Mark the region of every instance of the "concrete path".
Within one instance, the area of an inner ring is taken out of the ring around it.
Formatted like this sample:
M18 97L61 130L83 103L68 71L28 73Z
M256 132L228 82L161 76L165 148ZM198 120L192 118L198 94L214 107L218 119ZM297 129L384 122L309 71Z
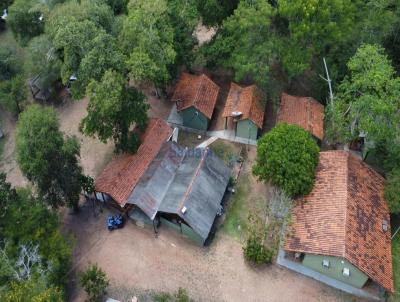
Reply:
M179 126L182 125L183 125L183 120L181 116L177 111L176 105L174 105L171 110L171 111L167 120L168 123Z
M205 148L214 142L219 138L217 137L213 137L215 136L211 137L206 140L197 146L195 147L198 148Z
M255 146L257 145L257 141L255 140L247 139L235 136L235 134L233 130L220 130L218 131L209 131L205 134L208 136L212 137L216 137L222 139L228 140L234 142L250 145L254 145Z

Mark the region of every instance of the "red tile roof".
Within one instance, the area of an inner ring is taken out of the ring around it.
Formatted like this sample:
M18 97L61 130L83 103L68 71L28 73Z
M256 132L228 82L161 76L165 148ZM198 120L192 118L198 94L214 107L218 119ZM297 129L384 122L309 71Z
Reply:
M231 85L222 117L233 117L232 112L240 112L243 114L238 118L241 120L249 119L255 123L258 127L258 128L262 129L263 125L265 108L261 108L260 95L255 84L244 88L232 82Z
M277 123L283 123L294 124L299 126L308 131L313 135L322 141L324 134L324 106L320 103L314 99L310 97L305 97L293 96L283 93L281 97L281 101L280 108L277 119Z
M163 143L170 137L172 130L166 122L160 119L150 119L148 126L141 139L142 142L135 154L126 154L126 153L115 156L111 162L106 167L103 171L97 178L95 182L95 187L96 191L105 193L109 195L118 203L122 206L124 206L130 194L148 167L159 151Z
M285 250L291 251L342 257L346 259L390 292L394 292L392 264L390 219L388 207L384 199L384 179L375 171L353 155L345 151L328 151L321 153L312 192L308 195L297 200L292 212L292 223L284 245ZM388 228L385 232L382 226L385 222Z
M177 102L177 107L178 111L186 109L193 106L194 107L205 115L209 119L211 119L216 103L220 87L217 85L209 78L205 74L199 75L194 75L186 73L182 73L181 77L175 88L174 95L173 93L172 101Z

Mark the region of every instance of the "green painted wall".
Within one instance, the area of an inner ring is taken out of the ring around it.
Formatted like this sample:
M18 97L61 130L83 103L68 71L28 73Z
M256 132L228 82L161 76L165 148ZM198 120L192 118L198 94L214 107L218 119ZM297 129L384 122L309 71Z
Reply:
M200 130L204 130L205 131L208 129L209 121L207 117L202 113L195 108L194 107L190 107L186 109L181 111L180 113L183 119L183 126Z
M195 233L193 229L186 225L187 224L182 223L181 226L166 219L162 217L159 219L161 220L161 224L171 228L179 232L183 235L191 240L192 240L197 244L203 246L203 241L201 237L196 233Z
M325 275L357 288L362 288L368 279L368 276L362 272L357 268L346 260L338 257L327 256L310 254L306 254L303 260L303 265L314 270L319 272ZM343 267L349 268L350 272L350 277L343 276ZM329 260L329 268L323 267L322 263L324 259Z
M253 140L257 140L258 131L258 127L251 121L247 119L243 120L241 120L237 122L236 135L237 136L244 138Z

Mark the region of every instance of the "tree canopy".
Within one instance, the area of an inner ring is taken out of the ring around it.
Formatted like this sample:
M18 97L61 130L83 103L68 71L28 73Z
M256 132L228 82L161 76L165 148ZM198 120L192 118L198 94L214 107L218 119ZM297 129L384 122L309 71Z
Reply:
M385 188L385 199L389 207L389 209L392 214L396 214L400 213L400 168L396 168L388 174L386 183Z
M257 154L256 163L253 168L253 174L257 176L260 180L269 181L281 189L290 196L306 195L311 191L315 174L315 170L317 166L319 157L319 147L308 132L295 125L280 124L257 141Z
M82 169L78 163L80 148L78 141L74 138L70 138L64 139L62 134L59 129L59 124L57 116L54 110L50 108L42 107L38 105L31 105L21 114L17 125L16 136L17 161L24 175L36 185L42 198L50 205L56 208L62 205L67 204L75 210L77 210L78 203L82 185Z
M400 78L396 77L394 68L382 48L376 45L363 45L349 61L347 65L349 70L349 74L339 85L334 101L328 106L327 111L328 126L327 137L332 143L336 142L347 143L355 139L362 137L373 145L379 145L384 148L390 153L395 146L400 136Z
M174 30L169 19L167 1L163 0L148 1L144 0L131 0L128 6L128 15L124 22L123 28L119 38L121 46L124 52L128 57L127 64L130 78L136 81L150 81L160 86L165 86L170 79L169 68L175 62L176 54L174 47Z
M136 132L130 131L132 125L134 124L143 130L147 123L147 112L148 106L144 101L144 95L132 87L127 87L127 83L123 76L112 70L107 70L100 81L92 81L88 86L87 91L90 101L87 109L88 113L81 123L81 131L87 135L96 136L104 143L109 139L113 138L118 152L122 151L135 152L139 144L139 138Z

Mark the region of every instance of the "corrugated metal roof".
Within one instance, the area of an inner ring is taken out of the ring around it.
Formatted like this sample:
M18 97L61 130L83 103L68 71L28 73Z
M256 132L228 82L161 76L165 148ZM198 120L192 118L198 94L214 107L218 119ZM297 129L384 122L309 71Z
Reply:
M228 183L231 171L209 148L185 149L172 142L165 142L159 153L129 198L129 203L135 204L143 210L152 220L157 212L171 213L179 215L189 226L205 240L207 238L212 226ZM185 213L181 213L184 206L186 209Z

